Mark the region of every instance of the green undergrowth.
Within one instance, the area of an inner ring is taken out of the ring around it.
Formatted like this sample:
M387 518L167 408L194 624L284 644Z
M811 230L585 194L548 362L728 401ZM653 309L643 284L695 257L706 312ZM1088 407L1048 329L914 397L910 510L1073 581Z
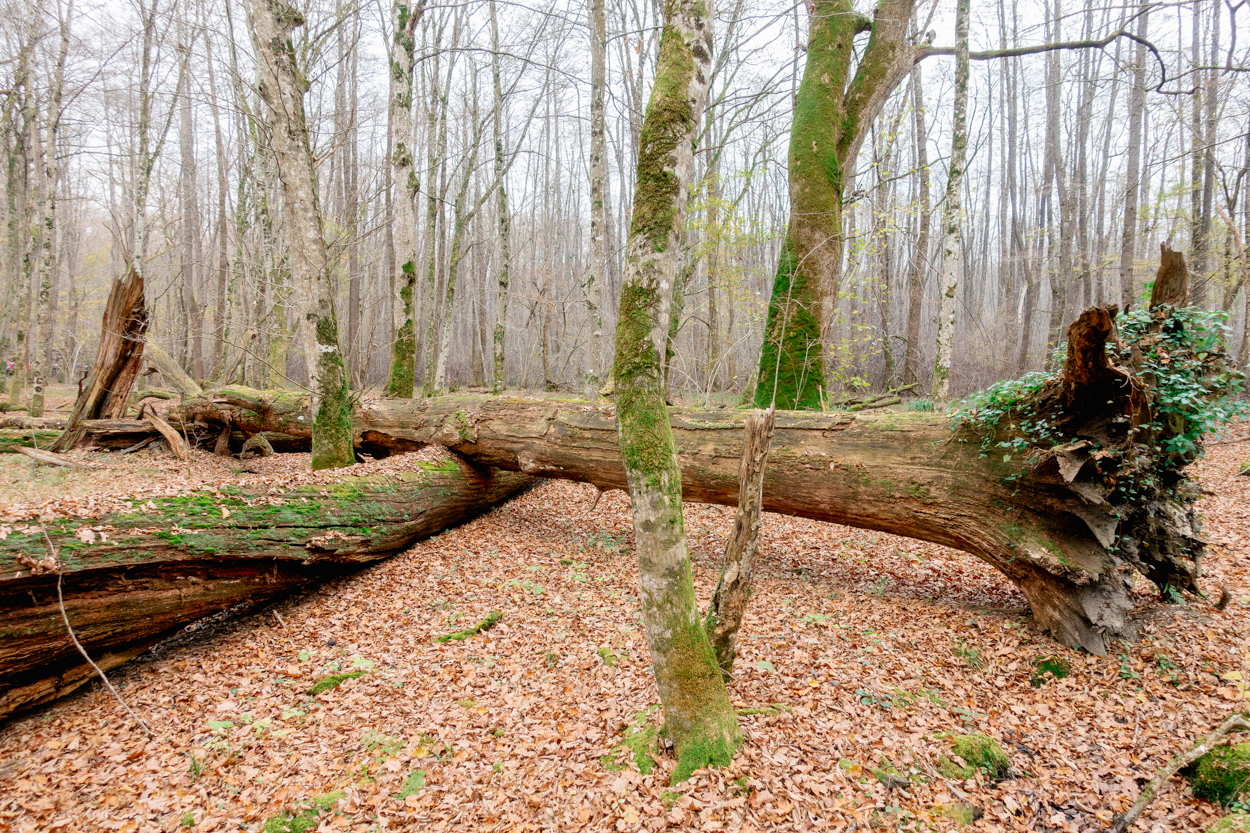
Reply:
M1060 680L1070 676L1071 670L1069 662L1061 657L1045 656L1033 660L1033 671L1030 681L1033 688L1040 688L1051 679Z
M1190 780L1193 794L1196 798L1208 800L1225 807L1241 802L1250 803L1250 741L1236 744L1217 747L1196 760L1185 772Z
M1011 763L999 742L988 736L974 733L949 737L952 757L943 756L939 761L938 768L942 775L953 780L965 780L973 778L979 773L983 773L993 780L1002 780L1010 775ZM956 758L963 760L962 765Z
M608 754L599 759L601 764L608 771L620 771L626 765L619 761L625 752L643 775L651 774L655 767L655 761L652 755L659 752L660 729L652 721L652 716L661 708L657 705L653 705L633 715L626 721L622 739L613 746Z
M1208 833L1250 833L1250 813L1241 812L1243 813L1233 813L1219 820L1215 825L1211 827Z
M436 642L445 643L452 641L462 641L492 628L503 619L503 613L499 611L493 611L476 625L470 628L445 635L437 638Z
M318 827L319 817L322 813L332 810L339 801L346 796L344 791L338 791L309 799L297 801L288 812L272 817L265 822L262 829L263 833L308 833Z

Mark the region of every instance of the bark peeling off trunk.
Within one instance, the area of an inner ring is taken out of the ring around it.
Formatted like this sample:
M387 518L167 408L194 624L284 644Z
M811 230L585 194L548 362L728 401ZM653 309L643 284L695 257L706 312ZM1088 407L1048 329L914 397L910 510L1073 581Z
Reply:
M390 478L361 478L349 484L303 486L274 495L263 489L229 489L163 498L94 520L55 520L46 523L62 576L65 609L77 637L103 669L117 666L191 622L244 601L260 602L317 579L390 557L420 540L464 521L509 498L532 483L533 478L510 472L492 472L456 463ZM0 545L0 716L63 696L91 678L91 673L67 637L56 599L57 572L34 560L48 553L41 528L19 524Z

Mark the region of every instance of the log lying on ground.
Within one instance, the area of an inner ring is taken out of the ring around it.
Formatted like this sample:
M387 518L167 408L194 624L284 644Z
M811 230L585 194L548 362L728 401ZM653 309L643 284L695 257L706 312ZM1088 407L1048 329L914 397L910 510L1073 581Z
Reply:
M1195 591L1202 549L1193 505L1198 491L1182 470L1198 450L1186 419L1156 420L1164 409L1151 381L1153 356L1192 364L1192 380L1214 398L1228 394L1221 356L1212 348L1186 356L1170 341L1184 326L1163 306L1139 321L1136 345L1118 343L1113 308L1088 310L1069 328L1069 360L1061 375L1009 384L955 428L950 417L920 413L834 414L779 412L764 490L765 510L917 538L969 552L995 567L1020 587L1039 622L1064 643L1105 655L1110 638L1131 635L1129 581L1134 568L1163 588ZM377 456L443 444L478 464L595 484L602 489L625 488L612 407L576 402L467 396L428 400L365 400L356 409L357 448ZM681 459L684 500L735 505L743 423L740 413L673 408L670 414ZM274 431L296 439L310 435L306 403L299 395L229 388L189 402L170 417L187 435L213 436L223 423L247 433ZM1109 340L1120 364L1109 361ZM1178 450L1187 436L1192 448Z
M353 478L346 484L304 486L276 493L260 488L228 488L137 502L132 511L115 512L93 520L54 520L45 523L58 557L51 558L38 522L11 525L0 543L0 717L63 696L90 679L92 672L69 642L57 601L57 581L60 574L65 609L75 633L95 661L107 671L190 623L242 601L263 601L308 582L397 554L416 541L462 522L518 493L534 479L524 474L491 471L451 462L399 476Z

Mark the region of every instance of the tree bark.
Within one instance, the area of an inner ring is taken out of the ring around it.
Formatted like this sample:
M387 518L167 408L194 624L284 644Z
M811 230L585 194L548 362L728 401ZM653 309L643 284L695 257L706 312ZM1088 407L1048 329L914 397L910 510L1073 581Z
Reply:
M387 396L411 398L415 391L416 328L415 296L416 276L415 206L419 188L419 180L414 169L415 131L412 108L414 92L415 28L424 12L424 0L418 0L415 9L403 0L395 0L392 10L393 43L391 47L390 99L391 115L391 164L396 192L394 200L394 220L391 225L396 256L394 266L393 282L397 285L402 306L402 321L393 341L390 367L386 390Z
M143 277L133 265L125 280L114 279L104 312L97 355L74 406L65 430L52 447L52 451L66 451L78 445L83 436L82 424L84 420L121 418L125 415L129 394L140 368L148 322L148 314L145 306Z
M342 353L316 183L316 175L302 99L308 83L297 66L290 33L304 23L302 16L282 0L252 0L249 9L261 78L259 90L269 112L273 151L282 185L284 214L291 237L290 260L302 318L300 327L313 399L313 432L312 467L317 470L354 464L351 441L351 408L346 367Z
M844 186L869 128L890 93L911 70L917 52L906 40L916 0L879 0L872 21L856 13L850 0L817 0L809 6L811 16L806 65L796 99L789 153L790 221L774 281L762 347L755 401L757 407L818 408L825 379L824 346L836 307L842 267ZM853 75L851 71L854 36L863 30L872 32Z
M710 82L713 19L710 4L699 0L667 0L656 75L641 130L632 217L618 320L613 377L617 399L616 423L631 503L640 577L643 621L667 727L679 758L672 782L685 781L698 768L727 765L742 742L736 716L696 605L682 510L682 474L666 407L665 357L670 331L670 309L678 276L685 209L694 167L693 152Z
M88 519L66 519L15 525L0 546L0 717L65 695L93 676L67 637L57 601L57 584L60 579L65 611L78 639L101 668L114 668L191 622L244 601L261 602L302 585L396 555L418 541L465 521L524 490L534 478L449 462L422 471L375 478L354 478L350 484L300 486L275 495L265 488L233 488L162 498ZM49 559L44 527L57 555Z
M961 234L962 214L962 181L966 156L967 134L966 119L969 75L968 34L970 0L958 0L956 5L955 92L953 112L952 149L948 172L943 222L943 263L940 282L936 353L932 393L934 403L946 403L950 397L949 385L953 353L957 292L964 268L964 248Z
M746 417L743 446L739 469L739 497L735 524L725 548L724 565L705 620L705 625L723 675L728 682L736 654L736 639L751 592L755 561L758 554L765 471L773 437L776 413L774 409L750 414Z

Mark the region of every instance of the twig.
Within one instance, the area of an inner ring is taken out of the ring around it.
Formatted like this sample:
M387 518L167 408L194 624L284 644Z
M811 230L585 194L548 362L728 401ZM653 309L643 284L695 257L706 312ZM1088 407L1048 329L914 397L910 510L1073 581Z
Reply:
M56 565L57 579L56 587L59 611L68 635L78 652L96 673L114 697L134 720L141 726L148 737L153 737L153 732L146 722L135 713L112 684L105 673L90 657L78 639L70 623L63 599L62 585L64 572L55 548L41 516L39 520L41 531L53 561ZM35 490L38 496L38 489L36 485Z
M493 627L504 617L502 611L493 611L484 619L475 626L471 628L438 637L436 641L443 643L451 641L459 641L464 640Z
M57 455L37 449L24 446L17 446L16 450L21 454L37 462L47 465L62 467L79 468L85 467L82 464L75 461L63 459Z
M1250 723L1244 714L1235 714L1227 719L1200 744L1175 757L1165 765L1142 792L1134 805L1122 816L1116 819L1111 829L1112 833L1123 833L1134 824L1144 811L1156 798L1163 785L1179 770L1211 751L1222 738L1235 731L1250 731Z

